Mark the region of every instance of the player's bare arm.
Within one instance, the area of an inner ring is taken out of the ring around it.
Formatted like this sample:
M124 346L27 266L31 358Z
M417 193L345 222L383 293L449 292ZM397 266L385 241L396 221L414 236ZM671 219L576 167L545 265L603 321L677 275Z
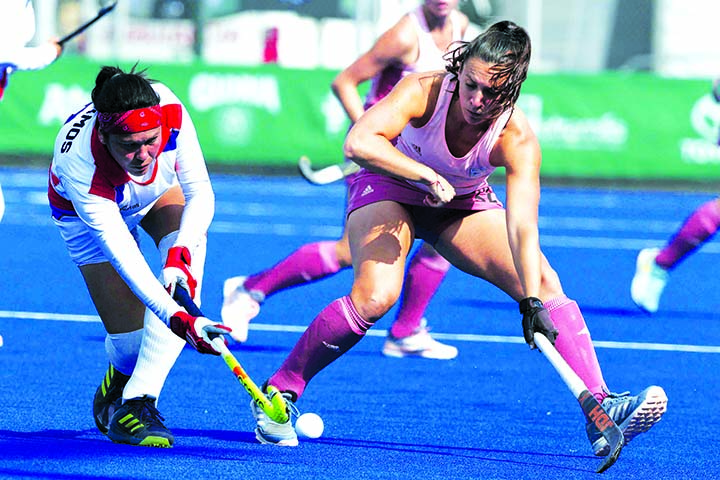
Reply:
M520 109L515 109L491 156L491 162L497 166L504 166L506 173L506 218L509 241L515 265L518 272L525 296L539 297L541 279L541 253L539 243L538 220L538 210L540 195L540 185L539 176L541 160L540 146L536 136L532 130L526 117Z
M351 121L355 123L364 112L363 101L358 91L358 85L371 79L387 67L394 64L409 64L415 61L418 54L418 38L409 23L409 18L406 14L397 24L380 36L373 46L353 63L338 74L331 84L332 90L342 105Z
M438 89L442 80L442 74L434 73L420 73L409 75L400 81L389 94L365 113L350 131L345 141L344 150L345 156L363 167L373 171L428 184L436 181L436 173L430 168L419 163L403 154L392 145L391 140L397 137L407 124L424 116L429 108L428 99L433 88Z

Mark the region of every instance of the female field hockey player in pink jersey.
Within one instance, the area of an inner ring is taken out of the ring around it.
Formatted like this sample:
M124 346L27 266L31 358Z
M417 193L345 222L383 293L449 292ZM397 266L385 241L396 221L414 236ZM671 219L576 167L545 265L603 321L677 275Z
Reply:
M392 27L380 36L372 47L338 75L333 82L332 88L353 124L369 108L386 95L398 81L409 73L442 69L444 65L443 55L452 43L461 40L468 25L468 18L457 10L458 1L425 0L420 6L406 14ZM334 274L352 264L346 229L339 240L314 242L304 245L271 268L247 277L233 277L226 280L224 287L224 301L221 315L224 323L233 329L233 338L240 342L246 341L249 321L259 313L260 304L270 295L285 288L312 281ZM382 350L384 354L395 357L416 356L437 359L453 359L459 353L455 347L438 342L429 335L424 316L425 309L442 281L450 264L428 244L423 243L410 262L398 314L390 329ZM364 102L358 92L358 86L369 79L372 83Z
M539 244L538 219L541 157L539 143L522 111L514 105L526 76L530 58L530 40L524 29L509 21L499 21L471 42L464 42L449 54L446 71L407 75L388 95L358 119L345 141L345 155L363 167L350 185L347 224L355 278L350 293L333 301L315 317L282 365L265 383L277 387L291 403L302 396L310 380L364 337L369 328L391 308L400 295L406 257L415 238L422 238L459 269L491 283L518 301L525 341L534 349L533 332L544 333L622 429L628 441L658 422L666 409L667 398L662 388L653 385L637 395L609 393L588 330L577 304L564 294L559 278L542 253ZM251 410L257 422L256 436L260 442L296 446L297 438L291 420L281 425L270 420L255 406ZM498 199L487 180L495 168L505 168L507 210ZM609 446L591 421L586 428L594 454L606 456Z
M214 213L214 195L194 126L183 105L166 86L148 80L143 73L105 66L97 75L91 103L70 117L57 135L50 173L48 194L53 217L73 261L78 267L107 332L105 346L110 366L93 400L93 416L99 430L115 442L135 445L169 447L174 440L157 409L156 402L168 374L187 341L202 353L219 354L211 346L208 335L230 333L228 328L188 314L171 297L179 284L196 299L200 298L206 247L206 234ZM158 247L164 267L158 281L139 249L139 227L148 233Z

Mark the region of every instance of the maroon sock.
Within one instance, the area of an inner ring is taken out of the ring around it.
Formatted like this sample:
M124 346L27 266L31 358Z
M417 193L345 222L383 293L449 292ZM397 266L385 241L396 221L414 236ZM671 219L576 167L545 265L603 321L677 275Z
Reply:
M336 253L336 241L322 241L304 245L284 259L269 269L249 277L244 283L244 287L249 290L256 290L261 292L267 297L275 292L286 288L316 280L338 272L340 268Z
M450 263L435 251L421 247L413 257L407 272L403 288L400 307L397 316L390 329L391 334L396 338L403 338L411 335L417 331L420 325L427 306L434 295L450 267Z
M670 269L676 266L681 260L716 233L720 224L720 211L717 200L712 200L703 204L698 208L688 217L669 243L666 247L662 249L656 258L656 263L663 268Z
M309 326L303 334L279 369L270 378L267 383L274 386L281 391L293 392L297 399L302 395L307 384L315 375L355 345L372 325L360 316L348 295L334 301L322 310Z

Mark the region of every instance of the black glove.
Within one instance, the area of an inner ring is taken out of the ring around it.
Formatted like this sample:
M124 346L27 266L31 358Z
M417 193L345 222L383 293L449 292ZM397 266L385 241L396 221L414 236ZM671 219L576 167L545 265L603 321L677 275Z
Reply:
M536 331L546 336L550 342L554 345L558 334L548 312L544 307L542 302L538 298L532 297L527 297L519 302L519 308L520 312L523 316L522 323L524 338L526 342L532 349L537 348L533 339L533 335Z

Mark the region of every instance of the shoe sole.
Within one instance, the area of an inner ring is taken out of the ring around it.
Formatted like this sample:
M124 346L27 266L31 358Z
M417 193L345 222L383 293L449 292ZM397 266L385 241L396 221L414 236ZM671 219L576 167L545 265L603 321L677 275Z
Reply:
M140 446L162 448L172 448L172 442L168 439L163 437L159 437L151 436L147 437L140 442L127 441L114 439L108 435L108 436L113 442L113 443L130 445L133 446Z
M439 360L451 360L457 357L458 353L456 350L454 355L450 356L446 355L445 356L426 354L427 350L421 350L409 352L398 348L394 346L384 346L382 350L383 355L394 358L402 358L409 357Z
M127 435L123 433L114 432L111 427L106 435L115 443L136 446L141 446L165 448L171 448L174 442L170 439L165 437L154 435L149 435L141 440Z
M667 409L667 396L663 389L659 387L654 387L649 390L645 399L641 404L625 421L618 425L623 432L626 445L638 435L647 431L655 424L660 421ZM595 452L595 456L606 456L609 452L609 446L603 437L600 441L601 448Z
M298 446L299 442L297 438L293 439L286 439L275 442L269 440L264 437L259 428L255 428L255 434L256 438L261 444L281 446L284 447L293 447Z

